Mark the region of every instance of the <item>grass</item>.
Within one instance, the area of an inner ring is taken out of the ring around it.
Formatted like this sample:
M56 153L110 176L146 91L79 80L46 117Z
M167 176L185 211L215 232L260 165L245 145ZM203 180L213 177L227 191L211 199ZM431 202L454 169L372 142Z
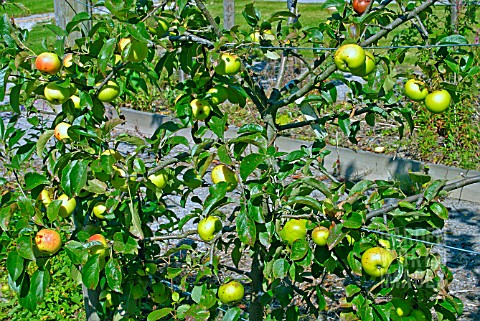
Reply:
M42 0L38 1L32 0L6 0L0 8L0 14L2 15L6 13L11 17L21 17L36 14L46 13L54 11L54 0Z

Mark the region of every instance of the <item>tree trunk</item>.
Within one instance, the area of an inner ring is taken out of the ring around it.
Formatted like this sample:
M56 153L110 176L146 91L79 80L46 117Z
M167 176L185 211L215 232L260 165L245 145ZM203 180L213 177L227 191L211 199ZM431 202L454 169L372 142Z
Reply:
M55 21L57 26L65 30L67 24L70 22L75 15L81 12L86 12L92 16L92 0L84 0L80 1L76 0L54 0L54 7ZM76 31L70 34L65 41L65 45L68 47L74 46L75 40L82 36L81 32ZM91 21L85 21L81 23L81 25L84 33L87 33L91 28Z

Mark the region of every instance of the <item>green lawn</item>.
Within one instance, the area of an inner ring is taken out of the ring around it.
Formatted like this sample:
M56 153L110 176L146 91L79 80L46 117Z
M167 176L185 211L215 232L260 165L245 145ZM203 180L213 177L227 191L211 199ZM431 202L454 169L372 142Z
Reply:
M0 8L0 14L8 13L9 17L19 17L42 13L53 12L54 10L54 1L52 0L6 0Z

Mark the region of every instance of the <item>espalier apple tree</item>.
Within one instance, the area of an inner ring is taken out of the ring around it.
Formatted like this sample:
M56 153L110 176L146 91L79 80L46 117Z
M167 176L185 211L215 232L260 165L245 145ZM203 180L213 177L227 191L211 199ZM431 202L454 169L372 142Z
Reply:
M405 40L426 44L418 30L435 33L434 44L465 44L465 35L449 36L443 24L427 23L436 17L432 1L372 3L357 14L347 1L329 1L331 17L308 26L288 11L261 13L252 3L244 6L242 26L225 31L200 0L192 1L165 1L156 6L149 2L105 2L109 15L91 16L81 12L63 29L52 27L59 39L44 43L46 55L26 47L29 31L17 29L6 14L0 20L0 101L9 95L10 118L0 121L0 157L6 174L1 178L0 215L2 260L7 266L9 285L24 308L34 311L52 282L52 261L64 255L71 266L71 277L83 287L88 320L229 320L297 320L303 315L334 314L345 320L387 320L405 316L454 320L462 313L462 303L447 291L453 276L430 244L375 234L372 230L441 242L434 232L442 227L449 213L440 200L452 189L480 181L478 177L453 183L432 179L427 173L410 173L411 187L395 181L343 181L330 174L323 164L327 135L326 126L336 126L354 143L361 126L373 126L378 117L396 120L401 137L407 124L413 130L412 113L421 108L441 112L475 86L471 69L479 70L473 54L467 50L430 49L419 55L425 75L397 74L395 67L410 52L405 49L375 50L366 48L385 43L390 30L396 31L392 41L398 46ZM112 113L125 99L169 86L177 96L170 104L178 121L161 123L150 138L120 130L123 118ZM260 76L252 66L261 59L274 64L294 58L303 63L299 73L278 80L278 87L265 88L260 85ZM234 138L225 138L228 119L223 107L227 103L255 107L261 116L257 123L241 125ZM276 138L289 129L310 126L316 135L313 143L288 153L277 150ZM92 20L93 28L75 41L75 47L65 48L64 38L79 28L84 20ZM306 114L304 121L279 124L276 116L287 107ZM338 93L331 80L341 81L351 89L347 103L333 109ZM34 102L43 98L58 111L48 122ZM328 275L347 279L341 292L323 283ZM29 131L17 124L23 115L28 117ZM403 87L408 78L416 79L404 95ZM311 47L310 51L293 51L293 47ZM185 81L176 80L178 71L185 73ZM334 52L315 49L322 47L339 48ZM250 37L258 32L269 37ZM365 79L346 77L352 73ZM66 57L58 69L59 57ZM272 47L286 47L279 52Z

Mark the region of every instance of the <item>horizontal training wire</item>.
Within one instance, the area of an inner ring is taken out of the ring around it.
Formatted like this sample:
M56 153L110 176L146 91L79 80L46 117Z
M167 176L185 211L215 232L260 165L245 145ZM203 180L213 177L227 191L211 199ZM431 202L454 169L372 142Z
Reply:
M476 255L480 255L480 252L459 248L454 247L452 246L441 244L436 243L423 240L409 237L392 234L375 230L371 230L366 228L361 228L361 230L368 232L375 233L380 235L393 237L396 238L409 240L413 241L427 244L439 247L441 247L457 251L465 252L471 254Z
M172 284L167 280L161 279L160 281L167 286L175 291L180 292L191 297L192 293L185 291L184 291L177 286L178 285ZM224 309L219 306L218 308L217 306L217 310L219 310L225 313L228 311ZM247 321L249 321L241 317L240 316L238 320Z
M475 44L450 44L416 45L410 45L388 46L373 46L363 47L366 49L425 49L447 47L480 47L480 42ZM298 50L321 51L333 51L339 48L321 47L316 48L312 47L293 47L271 46L256 46L257 48L264 49L287 50Z

